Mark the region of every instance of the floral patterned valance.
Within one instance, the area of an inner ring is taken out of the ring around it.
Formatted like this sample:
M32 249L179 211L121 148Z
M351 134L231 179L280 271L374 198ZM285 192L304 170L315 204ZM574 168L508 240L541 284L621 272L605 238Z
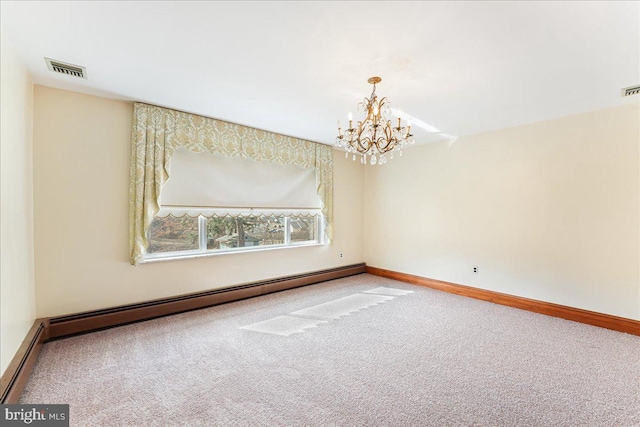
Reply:
M148 244L147 233L150 224L160 210L159 201L162 188L170 174L170 160L175 150L182 147L194 152L206 151L230 157L241 157L257 161L266 161L284 165L294 165L305 168L315 168L317 192L322 202L322 212L326 219L325 233L328 241L332 239L333 209L333 161L331 147L312 142L205 117L140 103L134 103L132 130L130 182L130 258L132 264L137 265L142 261Z

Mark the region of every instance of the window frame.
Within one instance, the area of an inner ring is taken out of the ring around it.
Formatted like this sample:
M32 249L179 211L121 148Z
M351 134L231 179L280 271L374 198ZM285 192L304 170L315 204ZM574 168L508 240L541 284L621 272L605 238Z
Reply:
M291 242L291 217L299 216L294 214L284 215L277 215L273 212L267 213L252 210L252 215L256 217L265 216L282 216L284 219L284 243L276 245L264 245L219 249L207 249L207 217L201 214L197 215L198 227L199 248L196 250L189 250L165 252L145 252L142 263L170 260L194 258L223 255L238 253L256 252L268 250L286 249L290 248L316 246L323 246L327 244L324 233L326 225L326 219L319 209L313 216L317 217L315 223L317 240L298 241Z

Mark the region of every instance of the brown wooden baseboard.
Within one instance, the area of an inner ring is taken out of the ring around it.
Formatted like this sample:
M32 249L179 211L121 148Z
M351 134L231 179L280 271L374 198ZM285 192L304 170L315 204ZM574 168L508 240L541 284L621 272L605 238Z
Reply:
M228 288L206 291L111 308L49 318L49 335L51 339L65 337L81 333L85 333L107 328L179 313L266 294L358 274L364 273L366 264L362 263L348 266L267 280Z
M618 331L640 336L640 321L610 315L552 303L520 297L448 282L367 266L366 273L380 276L404 282L427 287L451 293L534 312Z
M14 404L18 402L23 389L29 377L37 359L43 344L47 337L48 319L36 319L6 370L0 381L0 404Z

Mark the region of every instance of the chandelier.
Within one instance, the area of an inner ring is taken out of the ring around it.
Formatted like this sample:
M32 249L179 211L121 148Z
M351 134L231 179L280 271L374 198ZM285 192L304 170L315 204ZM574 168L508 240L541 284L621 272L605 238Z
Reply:
M349 112L348 121L348 128L343 131L338 120L338 135L336 139L336 146L345 149L345 158L351 153L354 161L359 154L360 160L363 164L368 162L372 165L377 164L381 165L393 158L396 151L401 157L403 147L415 143L413 136L410 132L412 123L408 122L406 127L401 125L401 118L398 112L397 125L393 127L392 120L388 118L391 114L390 104L386 97L379 99L376 94L376 84L381 82L381 77L370 77L367 82L373 85L373 90L370 96L358 104L357 111L365 116L363 121L358 121L356 126L353 125L353 115Z

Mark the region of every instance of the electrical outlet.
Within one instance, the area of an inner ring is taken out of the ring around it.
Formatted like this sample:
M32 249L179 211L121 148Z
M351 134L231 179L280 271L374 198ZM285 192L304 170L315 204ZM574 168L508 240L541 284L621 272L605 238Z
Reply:
M474 274L478 274L478 270L479 270L478 266L473 266L473 272Z
M343 257L343 253L340 253L340 257L342 258Z

